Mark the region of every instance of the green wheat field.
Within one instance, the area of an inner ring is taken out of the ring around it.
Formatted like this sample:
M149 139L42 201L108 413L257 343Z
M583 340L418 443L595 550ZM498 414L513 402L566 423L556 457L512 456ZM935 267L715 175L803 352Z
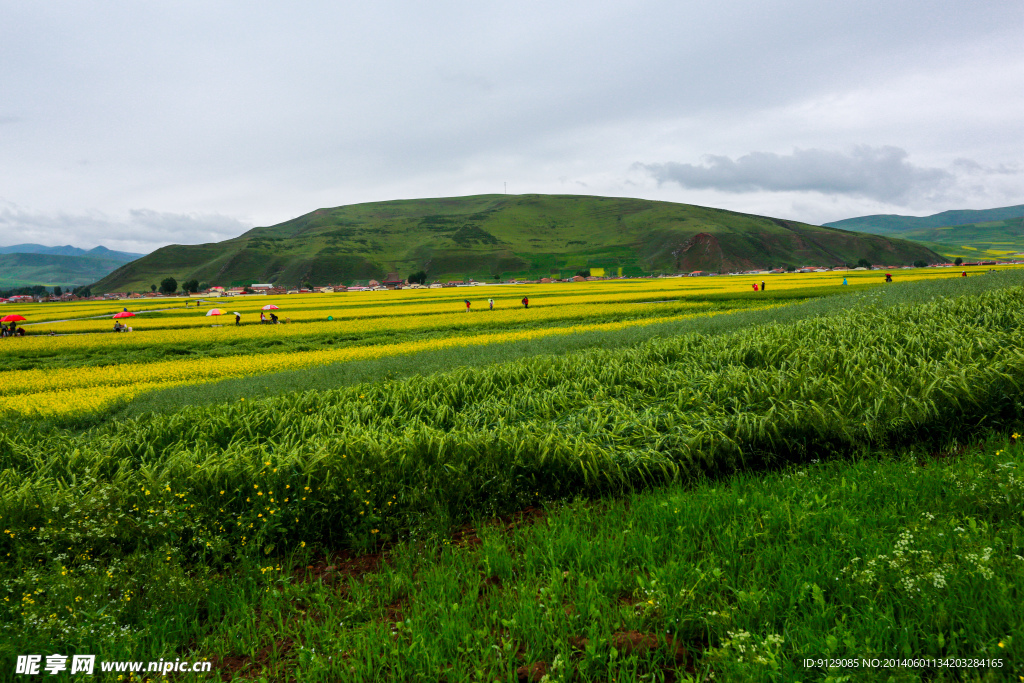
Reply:
M1005 271L809 297L775 308L527 343L445 350L171 389L80 417L7 415L0 436L0 680L30 680L14 672L18 656L91 654L104 661L210 661L206 674L116 673L42 675L31 680L465 681L1018 681L1024 669L1024 273Z

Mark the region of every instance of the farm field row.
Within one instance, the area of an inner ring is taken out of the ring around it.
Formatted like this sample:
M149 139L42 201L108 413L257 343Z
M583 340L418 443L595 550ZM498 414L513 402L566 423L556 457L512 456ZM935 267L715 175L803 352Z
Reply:
M702 668L724 679L770 680L797 677L801 658L817 654L1003 657L1012 671L1023 636L1016 596L1024 581L1022 457L1015 430L1022 422L1024 277L989 276L948 297L959 284L913 287L907 301L875 306L898 288L865 294L865 303L785 324L766 324L721 335L681 334L624 348L591 350L319 391L240 400L104 422L82 432L39 428L34 420L9 418L0 441L0 569L0 647L25 652L99 652L112 659L174 656L238 658L270 678L388 680L448 665L452 680L514 679L517 667L537 664L599 680L639 680L666 667ZM451 527L578 497L563 517L511 533L479 523L452 537ZM379 548L392 543L390 561L352 581L337 572L351 553ZM1007 435L959 460L926 459L991 427ZM805 463L873 452L865 462ZM682 485L641 496L636 491L666 484ZM778 475L734 474L781 466ZM666 631L684 650L659 644ZM889 448L905 457L884 460Z
M628 303L647 299L682 298L704 299L753 295L752 284L766 281L770 292L799 293L798 290L840 286L845 277L852 287L879 285L885 274L879 270L800 274L616 280L540 285L517 285L299 295L208 298L200 308L185 308L186 299L166 299L38 304L21 307L18 312L31 314L27 330L32 334L108 331L112 325L101 321L51 322L102 315L111 316L126 307L131 311L166 310L145 314L132 322L137 329L157 329L169 327L206 327L223 322L206 317L206 312L216 307L230 314L238 310L247 324L258 320L261 307L269 304L280 306L280 317L290 317L293 322L323 320L329 315L342 319L407 315L426 315L464 310L463 299L471 299L475 310L486 308L487 299L494 298L497 309L516 308L524 295L532 298L531 307L583 303ZM959 276L960 270L941 269L914 269L893 271L897 283ZM988 268L967 268L969 276L987 272Z
M200 309L184 317L182 308L138 320L139 330L126 334L39 335L4 341L11 352L0 360L0 412L68 415L97 410L156 389L271 373L306 367L442 349L475 346L659 323L732 310L760 309L811 297L858 291L882 277L876 271L847 273L854 286L834 286L835 274L805 274L775 277L771 291L740 290L740 278L688 278L611 281L525 287L494 287L496 309L466 312L460 298L468 289L354 293L340 309L330 295L248 298L239 309L275 300L294 309L295 322L281 325L213 325ZM64 330L107 326L105 320L83 320L52 324ZM908 280L934 276L935 270L905 271ZM534 300L528 310L517 302L522 293ZM162 329L145 330L145 324L160 325ZM339 319L326 320L332 311Z
M653 315L614 322L544 327L537 329L456 335L406 342L288 352L179 359L146 363L130 363L92 367L51 368L7 371L1 375L6 381L0 385L0 413L73 414L99 410L117 401L127 400L145 391L187 384L195 384L236 377L252 376L313 366L452 348L511 343L546 337L596 331L606 331L682 320L689 317L723 314L729 311L682 314L677 310L660 309ZM456 315L448 329L456 329L461 322L473 323L464 315ZM549 316L548 321L574 320L580 316L567 313L564 318ZM254 328L265 339L269 336L267 327ZM186 340L173 338L160 343L180 343ZM491 329L492 326L477 325L476 331ZM178 336L172 331L150 335ZM657 313L677 314L658 317Z
M334 329L341 327L346 331L368 326L403 327L436 325L432 318L467 314L465 303L461 300L457 302L406 305L386 303L340 309L297 305L265 312L260 309L242 313L243 306L233 308L223 316L207 317L201 308L194 313L182 315L153 314L128 320L136 333L182 331L185 338L195 337L196 331L221 331L220 339L239 335L241 326L250 334L267 326L260 324L260 313L277 314L282 325L273 328L277 334L309 335L307 323L322 327L329 322L335 322ZM495 310L489 310L486 303L468 311L476 325L489 320L511 320L509 316L522 315L529 310L534 317L552 318L592 315L600 317L607 311L622 311L652 297L649 293L642 293L632 301L621 302L622 297L554 297L542 299L526 308L518 302L496 302ZM62 334L85 332L110 332L112 325L109 319L54 322L40 327L40 336L51 331ZM672 304L681 308L708 305L701 301L687 301L676 298L670 301L661 301L650 305ZM236 327L232 313L236 310L244 316L242 325ZM277 304L285 305L278 296ZM487 314L489 318L480 318L480 314Z

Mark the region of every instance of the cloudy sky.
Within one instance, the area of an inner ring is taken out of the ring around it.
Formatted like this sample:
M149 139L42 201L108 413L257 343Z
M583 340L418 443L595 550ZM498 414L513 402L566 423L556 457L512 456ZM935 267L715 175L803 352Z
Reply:
M925 215L952 208L984 208L1024 203L1024 4L1018 0L862 0L857 3L653 0L566 2L405 1L264 3L173 0L79 2L0 0L0 245L29 242L147 251L164 244L217 241L323 207L387 199L501 193L558 193L640 197L692 203L819 223L873 212Z

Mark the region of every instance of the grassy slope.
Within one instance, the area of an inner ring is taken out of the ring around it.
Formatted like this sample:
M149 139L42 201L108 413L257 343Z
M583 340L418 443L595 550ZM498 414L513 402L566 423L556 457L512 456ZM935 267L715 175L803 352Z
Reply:
M275 226L254 229L240 237L217 244L166 247L119 270L96 284L97 291L141 290L169 275L225 284L247 284L262 281L292 285L308 280L315 284L381 277L392 271L404 276L423 267L431 278L566 275L587 267L622 268L624 275L658 271L731 270L773 266L854 262L863 257L878 263L909 263L918 259L934 262L938 256L920 245L840 230L695 206L625 198L536 195L483 195L472 197L392 201L323 209Z
M902 238L914 241L950 258L962 257L966 260L981 258L997 258L1013 253L1024 252L1024 205L979 211L965 210L948 211L925 217L890 215L877 215L848 219L827 224L834 227Z
M91 283L115 270L123 264L122 260L107 259L85 256L75 256L48 254L14 253L0 255L0 288L36 285L82 285Z
M825 224L827 226L879 234L902 236L904 232L932 228L966 225L970 224L1001 221L1024 216L1024 205L1019 205L985 210L951 210L929 216L921 217L897 215L872 215L846 219Z
M1024 251L1024 218L1018 217L1002 220L953 226L917 229L900 233L902 238L927 244L940 253L953 257L960 256L969 261L981 257L997 258Z

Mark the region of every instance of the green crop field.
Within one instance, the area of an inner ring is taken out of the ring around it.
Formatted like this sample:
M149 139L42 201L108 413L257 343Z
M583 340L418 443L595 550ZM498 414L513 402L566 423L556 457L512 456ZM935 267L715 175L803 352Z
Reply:
M457 347L167 388L76 415L9 412L0 431L0 677L11 678L18 655L93 654L99 662L210 662L206 679L269 681L1003 681L1024 675L1024 621L1019 606L1024 583L1024 351L1024 272L1005 272L821 292L647 325L633 318L565 337L515 337L471 351ZM53 372L57 359L25 356L26 373ZM66 373L95 372L84 350ZM113 351L114 368L131 365Z

